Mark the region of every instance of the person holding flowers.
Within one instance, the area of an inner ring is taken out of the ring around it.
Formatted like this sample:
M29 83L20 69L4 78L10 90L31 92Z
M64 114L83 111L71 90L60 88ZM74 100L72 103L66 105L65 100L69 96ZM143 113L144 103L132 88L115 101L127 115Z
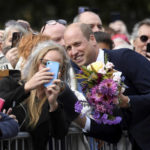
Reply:
M80 23L73 23L67 27L64 36L66 50L72 61L72 66L74 67L74 71L78 74L77 76L83 80L78 80L79 83L81 83L84 92L88 100L89 105L95 107L101 111L99 112L94 111L92 115L95 120L100 124L94 127L92 124L92 120L86 118L85 128L89 135L95 135L100 138L107 135L106 126L111 128L112 126L121 125L122 130L127 130L131 141L133 150L148 150L150 146L150 128L149 124L150 120L150 108L149 110L150 102L150 65L149 61L142 56L135 52L129 49L119 49L115 51L105 50L99 49L96 42L94 35L88 25ZM118 104L120 107L116 109L115 117L120 116L119 121L117 118L117 124L110 122L109 115L113 114L110 106L114 106L105 102L109 102L108 96L112 97L111 103ZM90 65L94 62L98 62L100 60L105 67L104 67L96 73L92 73L97 71L95 69L92 65L91 67L91 72L87 66ZM98 78L100 84L94 84L96 87L90 85L91 78ZM107 67L106 66L109 61L114 65L114 67L111 72L107 71ZM105 76L113 73L118 72L119 76L114 77L114 78L110 76L105 79ZM122 80L119 79L119 83L117 86L117 82L114 82L115 78L119 78L122 77ZM78 102L77 106L78 104L79 111L83 108ZM103 105L99 106L100 102L101 99ZM126 85L125 91L123 92L124 85ZM88 74L85 77L85 71ZM98 97L94 98L92 97L93 95ZM109 108L104 107L106 104ZM124 84L120 84L123 81ZM102 119L100 116L102 113ZM103 130L100 129L103 128Z

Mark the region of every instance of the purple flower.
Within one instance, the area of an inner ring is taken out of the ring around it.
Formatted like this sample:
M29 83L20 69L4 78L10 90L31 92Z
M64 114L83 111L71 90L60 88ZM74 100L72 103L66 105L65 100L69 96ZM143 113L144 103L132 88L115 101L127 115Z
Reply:
M101 119L104 124L108 124L107 123L108 114L103 114L103 117L102 115Z
M96 109L98 112L105 113L107 111L104 105L96 105Z
M81 113L81 111L83 107L80 101L77 101L75 105L75 112Z
M93 115L94 119L99 119L100 117L100 113L97 111L93 111Z
M91 91L90 98L93 99L94 99L95 103L97 103L101 101L102 101L103 97L103 95L100 91L98 86L96 86L92 88Z
M83 72L84 71L80 70L79 69L78 74L83 74Z
M102 123L112 125L119 124L121 122L122 118L118 116L116 117L112 118L114 119L109 119L105 120L106 121Z
M121 122L122 120L123 119L119 116L117 116L114 121L113 124L117 124Z
M99 112L95 111L94 110L92 114L94 115L92 115L95 121L99 124L103 123L102 122L100 118L101 116Z
M99 89L102 94L110 96L116 96L118 94L117 83L115 82L111 79L106 79L102 81L99 85Z

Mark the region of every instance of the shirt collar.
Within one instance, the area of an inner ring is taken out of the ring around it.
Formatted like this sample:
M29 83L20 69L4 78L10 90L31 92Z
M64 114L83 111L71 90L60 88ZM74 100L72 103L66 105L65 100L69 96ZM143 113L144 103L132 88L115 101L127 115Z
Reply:
M102 61L100 62L104 63L104 51L101 49L99 49L99 51L98 56L96 61Z

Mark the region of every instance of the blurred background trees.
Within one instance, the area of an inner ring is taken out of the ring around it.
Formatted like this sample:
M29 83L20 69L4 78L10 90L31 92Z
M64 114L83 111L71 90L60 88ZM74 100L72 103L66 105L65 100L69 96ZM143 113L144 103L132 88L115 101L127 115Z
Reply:
M46 20L62 18L62 19L66 19L68 22L72 22L73 18L77 15L79 6L86 6L93 9L96 9L102 20L104 25L106 25L111 22L115 15L111 15L114 14L120 14L121 19L125 22L128 28L128 29L130 33L133 26L136 22L148 17L150 17L150 1L148 0L124 0L126 1L120 0L114 0L116 1L108 0L64 0L66 1L60 0L7 0L1 0L0 3L0 26L1 30L4 26L4 23L10 19L24 19L30 22L31 25L33 29L39 30Z

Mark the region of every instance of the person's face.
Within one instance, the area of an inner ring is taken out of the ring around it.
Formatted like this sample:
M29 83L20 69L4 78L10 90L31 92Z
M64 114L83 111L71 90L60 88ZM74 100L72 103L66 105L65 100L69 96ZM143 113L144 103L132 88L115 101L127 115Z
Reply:
M20 32L17 30L12 30L8 33L8 37L4 40L6 41L3 41L3 48L6 47L11 47L12 43L12 37L14 32Z
M65 46L64 41L64 32L66 27L63 25L58 23L54 25L51 25L47 24L44 31L43 32L44 35L47 35L51 37L51 41L52 40L59 44L63 46Z
M83 13L85 14L81 15L80 20L80 22L90 25L91 28L93 32L105 31L104 30L104 29L102 25L102 23L99 17L100 16L98 16L94 14L88 13L89 14Z
M135 46L135 51L143 55L144 56L146 56L146 49L147 43L150 43L150 26L146 25L142 25L139 29L138 34L138 36L133 43L134 48ZM143 35L148 37L148 40L144 42L142 41L141 41L140 37L143 36Z
M43 69L44 67L45 69L46 62L49 61L53 61L61 63L60 64L60 68L63 64L63 56L60 54L61 53L55 50L51 50L49 51L48 51L44 57L43 56L42 61L39 66L39 70Z
M68 54L72 61L76 63L78 66L87 65L95 61L96 61L97 56L95 48L96 41L94 35L91 35L89 40L86 39L78 27L71 27L65 32L64 37L66 49Z
M110 27L116 31L118 33L126 34L127 32L126 25L120 20L118 20L110 24Z

